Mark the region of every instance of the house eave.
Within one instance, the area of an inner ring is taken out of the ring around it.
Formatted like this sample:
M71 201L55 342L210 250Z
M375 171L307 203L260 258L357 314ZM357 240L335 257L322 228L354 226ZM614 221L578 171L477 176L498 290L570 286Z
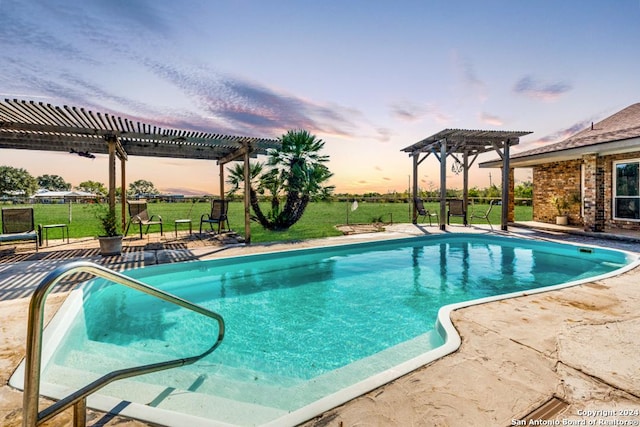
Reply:
M510 167L515 168L525 168L548 163L565 161L579 159L588 154L596 154L601 156L630 153L631 152L640 152L640 136L623 140L605 142L597 144L567 149L518 157L517 155L511 157L510 162ZM480 168L498 168L502 167L502 159L495 159L478 164Z

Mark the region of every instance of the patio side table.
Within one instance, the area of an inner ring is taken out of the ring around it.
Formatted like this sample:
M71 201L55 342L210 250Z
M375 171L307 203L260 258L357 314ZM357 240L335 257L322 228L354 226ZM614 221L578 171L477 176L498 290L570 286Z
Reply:
M175 238L176 237L177 239L177 235L178 225L181 224L187 224L188 222L189 228L189 234L192 235L192 220L190 219L178 219L174 221Z
M68 225L66 224L49 224L47 225L42 225L42 230L44 230L46 246L48 246L48 233L49 229L59 228L62 232L62 239L64 242L65 234L66 231L66 239L68 244L69 242L69 234Z

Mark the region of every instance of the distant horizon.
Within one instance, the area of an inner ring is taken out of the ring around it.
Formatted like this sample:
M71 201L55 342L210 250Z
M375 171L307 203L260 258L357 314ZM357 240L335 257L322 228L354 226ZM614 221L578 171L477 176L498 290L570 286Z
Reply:
M86 159L93 163L97 159L104 167L104 179L95 179L96 174L94 170L94 177L79 178L75 181L68 180L65 176L45 170L36 174L32 172L28 166L16 166L0 164L0 166L10 166L25 169L35 178L46 174L51 175L57 175L61 177L75 189L82 182L90 180L99 182L108 188L107 160L108 156L103 154L96 154L96 159ZM136 174L136 178L128 179L126 183L127 189L132 182L141 179L152 182L157 190L164 194L179 194L195 196L202 195L209 195L216 196L221 192L194 188L184 187L162 187L158 186L155 181L147 176ZM352 194L361 195L367 193L391 194L396 193L402 193L411 188L410 176L408 174L406 178L406 185L401 189L394 189L388 188L383 191L372 189L362 189L359 192L334 190L334 194ZM476 187L480 189L490 188L491 184L501 187L501 176L498 172L488 169L487 174L497 177L497 179L490 179L485 186L470 184L469 188ZM531 181L530 169L517 170L518 174L523 176L523 179L516 178L516 185L521 182ZM447 190L453 190L462 191L462 185L451 185L451 177L447 177ZM15 152L31 152L31 150L1 149L0 152L10 151ZM423 190L434 191L433 189L427 188L424 181L419 187ZM116 188L120 187L119 174L119 165L118 167ZM216 162L209 160L215 166L216 178L218 169ZM439 189L439 183L433 182L433 188ZM49 152L52 154L61 154L66 155L66 153ZM130 175L129 167L127 164L127 176ZM225 192L229 191L228 184L225 187ZM135 156L129 156L130 160L135 158Z

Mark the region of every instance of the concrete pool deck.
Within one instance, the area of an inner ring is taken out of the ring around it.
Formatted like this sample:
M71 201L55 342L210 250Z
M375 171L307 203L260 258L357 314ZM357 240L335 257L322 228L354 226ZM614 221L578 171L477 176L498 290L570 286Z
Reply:
M571 421L594 425L619 425L624 421L640 425L640 267L620 275L561 290L521 297L464 308L453 312L452 320L463 341L459 350L307 422L304 426L397 426L416 425L463 426L478 425L495 426L518 425L520 419L553 398L562 410L551 418L567 426ZM21 425L22 392L10 388L6 383L24 355L28 295L44 276L58 265L78 258L98 262L117 269L166 262L195 259L204 259L248 253L393 238L439 232L437 228L397 223L381 233L360 234L292 243L244 246L180 245L166 249L147 244L142 250L133 250L120 257L103 258L78 243L78 247L64 246L70 253L60 256L61 247L44 250L36 258L28 256L0 264L0 425L11 427ZM553 239L618 248L640 253L640 243L622 240L611 241L554 232L550 234L533 230L510 227L510 235ZM144 426L149 424L89 410L88 425L113 426ZM48 319L65 297L73 283L69 284L48 297ZM71 412L67 411L45 425L70 426ZM451 232L488 232L484 227L452 227Z

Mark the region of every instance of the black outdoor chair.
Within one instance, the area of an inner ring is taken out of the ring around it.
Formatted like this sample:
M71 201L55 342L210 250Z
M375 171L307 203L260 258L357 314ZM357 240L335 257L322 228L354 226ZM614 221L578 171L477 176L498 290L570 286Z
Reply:
M220 234L221 226L225 229L230 229L227 215L228 209L228 202L224 200L213 200L211 206L211 210L209 214L202 214L200 222L200 234L202 234L202 228L204 223L208 223L213 231L213 224L217 224L217 233ZM223 227L226 222L226 228Z
M33 240L35 243L36 253L38 250L38 246L40 242L40 238L38 233L35 228L34 219L34 211L32 207L26 208L2 208L1 212L2 220L2 234L0 234L0 243L3 242L29 241Z
M449 209L447 215L447 224L449 225L451 216L459 217L463 217L463 223L466 227L467 223L467 216L466 207L464 204L464 200L458 199L453 199L449 201Z
M142 228L143 224L147 226L145 233L148 233L149 227L152 225L159 225L161 236L163 235L163 224L162 217L158 215L158 219L154 221L155 215L149 217L147 205L147 201L143 199L141 200L127 201L130 217L125 230L125 237L127 234L131 223L140 225L139 226L140 239L143 237Z
M471 223L473 219L483 219L487 221L493 231L493 229L492 225L489 219L489 216L493 208L494 204L494 200L491 200L488 209L484 212L475 212L472 207L472 209L469 219Z
M435 217L437 224L439 224L439 218L437 212L432 212L426 209L425 208L422 199L416 198L414 201L416 210L419 217L423 217L423 220L427 218L429 219L429 224L431 227L432 223L432 217Z

